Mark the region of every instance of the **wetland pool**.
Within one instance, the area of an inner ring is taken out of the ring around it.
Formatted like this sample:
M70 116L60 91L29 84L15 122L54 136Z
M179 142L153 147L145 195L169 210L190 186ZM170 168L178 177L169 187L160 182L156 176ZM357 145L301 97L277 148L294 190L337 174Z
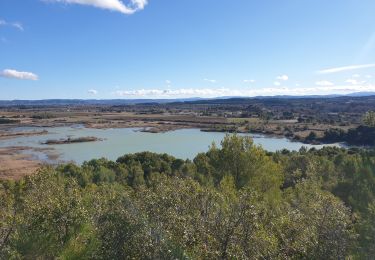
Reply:
M115 160L124 154L148 151L159 153L166 153L182 159L192 159L200 152L206 152L211 144L214 142L219 145L225 134L220 132L203 132L198 129L184 129L161 133L154 133L140 132L141 129L129 128L107 129L99 129L85 128L81 126L72 126L68 127L22 127L11 129L16 132L27 131L25 132L46 130L49 132L43 135L23 136L4 140L0 140L0 148L14 146L29 147L33 149L24 151L24 153L32 154L37 159L51 163L71 161L80 164L85 161L104 157L111 160ZM310 148L314 147L318 149L324 146L339 146L339 144L327 145L311 145L298 142L293 142L285 138L281 138L254 134L239 134L253 137L255 144L260 145L265 149L272 152L283 149L294 150L298 150L302 147ZM93 136L103 140L102 141L52 145L46 145L42 143L48 140L56 140L70 138L88 137L86 136Z

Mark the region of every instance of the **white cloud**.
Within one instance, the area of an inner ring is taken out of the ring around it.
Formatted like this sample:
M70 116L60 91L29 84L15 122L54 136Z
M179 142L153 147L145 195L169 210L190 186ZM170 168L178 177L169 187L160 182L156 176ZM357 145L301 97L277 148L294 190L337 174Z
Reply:
M366 83L366 81L360 81L356 79L351 78L353 79L348 79L344 82L349 83L355 85L360 85Z
M27 80L38 80L38 76L36 74L29 72L23 72L11 69L6 69L0 72L0 77L12 78L16 79Z
M170 85L172 82L169 80L167 80L164 82L168 85Z
M132 3L136 5L136 7L137 5L139 9L145 9L143 8L147 5L148 1L149 0L132 0Z
M218 82L214 79L208 79L206 78L203 80L214 84L214 83Z
M352 77L355 78L359 78L362 77L358 74L353 74Z
M90 89L89 91L88 89L88 93L91 95L97 95L98 93L98 91L94 89Z
M257 81L253 79L249 79L251 80L243 80L244 83L254 83Z
M322 74L327 74L340 72L347 71L355 70L359 69L363 69L375 67L375 64L365 64L361 65L355 65L340 67L326 69L318 71L317 72L317 73Z
M11 25L21 31L24 31L23 25L21 23L15 22L17 23L14 23Z
M335 84L331 82L326 80L321 80L323 81L317 81L315 84L319 86L332 86Z
M282 81L286 81L290 78L286 75L282 75L280 76L279 76L275 79Z
M0 20L0 26L8 26L13 27L21 31L24 31L24 29L21 23L17 22L9 22L4 20Z
M136 12L144 9L148 2L148 0L128 0L125 4L125 1L121 0L43 0L41 1L48 2L54 2L70 4L74 4L87 5L103 9L120 12L124 14L132 14Z
M371 79L372 77L372 75L367 75L365 76L367 79Z
M280 86L282 84L280 82L276 81L273 83L275 86Z
M291 88L287 87L277 87L257 89L242 89L216 88L199 89L195 88L179 89L172 90L168 89L152 89L130 90L118 90L111 94L121 97L130 98L181 98L196 97L209 98L229 96L240 96L244 97L263 96L288 95L318 95L341 94L346 94L358 92L375 92L375 85L350 85L348 86L326 86L304 87L295 87Z
M355 79L348 79L344 82L349 83L355 85L359 84L357 83L359 82Z

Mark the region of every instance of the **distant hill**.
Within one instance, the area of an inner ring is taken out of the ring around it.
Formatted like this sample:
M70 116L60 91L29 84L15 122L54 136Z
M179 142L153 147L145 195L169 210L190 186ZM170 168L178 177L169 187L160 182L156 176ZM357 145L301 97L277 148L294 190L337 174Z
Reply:
M176 102L180 102L195 101L200 99L198 98L188 98L184 99L55 99L33 100L0 100L0 106L85 106L96 105L100 106L101 105L105 106L110 105L123 105L142 104L155 103L155 104Z
M30 106L34 107L41 106L112 106L126 105L147 104L156 104L179 103L228 103L243 102L247 100L252 100L256 99L260 100L285 99L313 99L322 98L324 99L346 97L362 97L375 96L375 92L360 92L344 95L335 94L329 95L309 95L293 96L289 95L271 96L242 97L231 96L212 98L201 98L197 97L191 98L167 99L55 99L33 100L0 100L0 106L4 107L19 106Z

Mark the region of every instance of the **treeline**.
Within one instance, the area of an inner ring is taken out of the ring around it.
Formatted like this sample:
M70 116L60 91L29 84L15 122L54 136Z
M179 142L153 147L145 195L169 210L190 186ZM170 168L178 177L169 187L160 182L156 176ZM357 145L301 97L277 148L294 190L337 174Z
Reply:
M349 145L360 146L375 146L375 127L370 127L361 125L356 128L348 129L346 132L342 129L335 128L331 128L325 131L323 137L318 137L315 132L311 132L305 139L304 141L308 143L329 143L344 142Z
M10 118L1 117L0 120L0 124L6 124L17 123L21 122L19 120L9 119Z
M311 132L305 139L304 141L308 143L327 143L344 142L349 145L366 146L375 146L375 112L369 111L362 117L362 125L355 128L349 129L345 131L339 128L333 128L327 129L322 137L318 137L315 132Z
M251 138L229 135L222 142L221 147L211 146L208 152L199 154L192 161L177 159L169 155L146 152L122 156L115 162L102 159L85 162L82 166L71 164L60 165L56 168L45 167L35 174L18 181L3 181L0 185L0 259L11 259L243 259L371 259L375 254L375 152L362 150L332 148L301 150L297 152L284 151L269 153L255 145Z

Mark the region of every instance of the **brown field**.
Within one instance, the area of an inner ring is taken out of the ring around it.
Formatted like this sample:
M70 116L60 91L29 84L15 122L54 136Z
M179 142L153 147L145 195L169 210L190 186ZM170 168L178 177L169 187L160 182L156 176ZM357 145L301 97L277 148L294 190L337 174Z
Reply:
M41 166L41 162L35 160L29 155L20 154L19 152L27 148L13 147L7 148L0 148L0 179L13 179L17 180L26 175L30 175L37 171L40 166Z

